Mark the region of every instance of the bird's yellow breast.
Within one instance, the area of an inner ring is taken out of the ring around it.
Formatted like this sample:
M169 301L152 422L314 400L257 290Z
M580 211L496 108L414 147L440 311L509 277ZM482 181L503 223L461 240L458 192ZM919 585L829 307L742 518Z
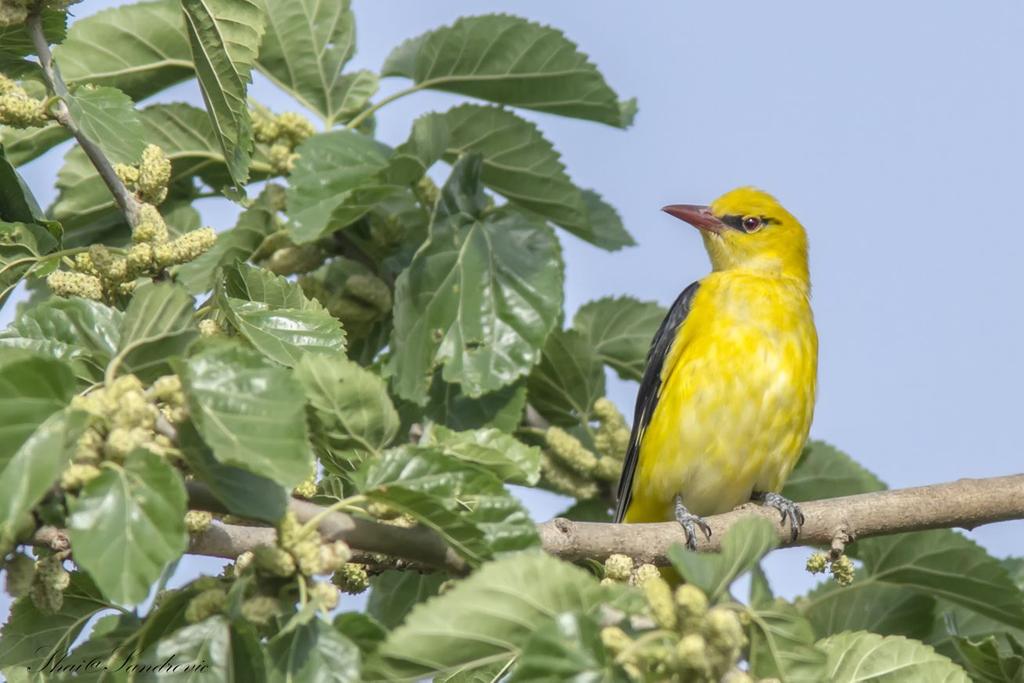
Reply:
M815 401L817 338L806 287L794 279L738 270L714 272L702 281L662 369L660 398L641 441L632 499L625 522L663 521L672 519L672 501L678 493L691 513L705 516L727 511L750 499L751 492L779 491L796 462L808 435Z

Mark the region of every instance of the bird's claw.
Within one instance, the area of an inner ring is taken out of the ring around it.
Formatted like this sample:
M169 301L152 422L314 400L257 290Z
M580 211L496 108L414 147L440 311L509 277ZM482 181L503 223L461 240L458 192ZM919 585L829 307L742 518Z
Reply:
M805 520L804 516L799 505L777 493L771 492L755 494L754 499L762 504L773 508L780 512L780 524L784 527L788 518L790 522L791 532L791 541L795 541L798 537Z
M691 550L696 550L696 541L697 535L695 527L699 528L706 538L710 540L712 533L711 529L708 524L702 517L691 514L683 504L681 498L677 496L674 503L674 515L676 520L682 527L686 536L686 547Z

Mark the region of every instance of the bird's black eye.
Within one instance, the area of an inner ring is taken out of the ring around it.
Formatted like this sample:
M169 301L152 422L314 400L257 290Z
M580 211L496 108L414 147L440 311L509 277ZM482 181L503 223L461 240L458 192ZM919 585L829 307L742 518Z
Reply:
M748 216L743 218L742 224L745 231L749 233L754 232L762 227L763 223L762 219L756 216Z

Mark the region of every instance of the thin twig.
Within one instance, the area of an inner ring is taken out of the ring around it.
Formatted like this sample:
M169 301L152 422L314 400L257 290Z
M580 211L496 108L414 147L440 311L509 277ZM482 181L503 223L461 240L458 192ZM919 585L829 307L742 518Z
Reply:
M27 23L40 63L46 83L50 91L59 97L54 108L54 115L57 121L73 135L109 189L130 226L134 228L138 224L140 203L126 187L114 170L110 162L100 148L83 133L72 116L64 100L69 94L56 66L53 62L52 55L43 28L39 4L27 18Z

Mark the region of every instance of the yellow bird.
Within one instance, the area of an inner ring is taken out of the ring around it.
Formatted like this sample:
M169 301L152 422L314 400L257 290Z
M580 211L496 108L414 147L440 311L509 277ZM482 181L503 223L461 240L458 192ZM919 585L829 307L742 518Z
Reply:
M800 223L770 194L745 187L728 192L708 206L670 205L662 210L699 228L714 271L685 289L675 301L653 339L637 399L631 437L618 490L616 521L629 523L677 520L684 528L690 548L696 545L695 525L710 538L710 529L701 517L724 512L752 499L780 510L783 526L789 519L794 540L804 519L798 506L778 495L804 447L812 419L816 390L817 336L811 308L806 234Z

